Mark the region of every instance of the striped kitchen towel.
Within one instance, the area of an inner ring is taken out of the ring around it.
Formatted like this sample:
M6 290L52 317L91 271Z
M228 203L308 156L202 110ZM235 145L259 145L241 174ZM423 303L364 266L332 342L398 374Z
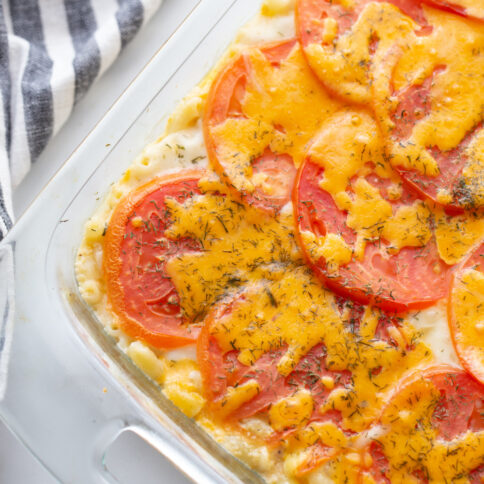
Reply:
M66 121L75 103L83 96L93 83L112 63L120 51L133 37L161 4L161 0L0 0L0 237L0 241L13 224L13 213L11 197L12 190L23 178L51 138Z
M12 189L20 182L53 135L59 130L69 116L75 103L83 96L93 83L112 63L120 51L133 37L158 8L162 0L0 0L0 241L13 224ZM0 244L0 401L4 396L6 387L14 316L14 278L13 255L14 246Z

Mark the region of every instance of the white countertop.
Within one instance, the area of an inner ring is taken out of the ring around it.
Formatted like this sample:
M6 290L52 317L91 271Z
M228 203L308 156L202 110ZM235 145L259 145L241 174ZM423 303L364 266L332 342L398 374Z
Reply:
M14 193L14 210L17 218L21 215L71 153L87 135L103 115L196 4L198 0L165 0L165 2L149 23L125 49L112 67L93 87L87 95L75 108L71 117L59 133L49 144L30 172ZM122 484L140 483L149 484L156 483L185 484L190 482L167 461L144 443L131 436L125 436L115 443L106 462L111 472L117 476ZM0 422L0 483L5 484L52 484L57 482L31 455Z

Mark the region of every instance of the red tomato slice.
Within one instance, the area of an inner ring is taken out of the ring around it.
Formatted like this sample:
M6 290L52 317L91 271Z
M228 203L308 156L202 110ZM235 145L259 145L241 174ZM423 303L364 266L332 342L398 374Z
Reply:
M357 21L361 13L368 4L372 2L389 3L394 5L420 25L427 25L420 1L416 0L359 0L355 2L348 2L349 6L344 6L343 2L335 2L331 0L297 0L296 7L296 24L299 38L304 47L312 43L320 43L322 38L323 30L323 26L320 21L328 17L336 20L338 24L338 34L342 35L351 28L353 24Z
M466 150L473 139L484 128L482 122L472 129L456 148L443 152L436 147L426 147L436 161L440 172L438 176L430 176L423 174L416 170L412 170L401 167L395 167L405 181L423 197L427 197L434 202L445 206L450 213L461 213L465 209L481 208L481 202L474 197L472 187L462 177L463 172L469 160ZM422 84L410 86L402 92L393 93L399 100L396 110L390 115L395 126L390 135L391 143L403 143L409 138L416 123L430 114L431 109L430 96L431 87L435 77L445 70L445 66L438 66L433 72ZM439 201L438 193L445 188L451 195L450 201L446 203ZM476 184L480 182L476 176Z
M246 85L251 77L251 67L248 55L241 54L221 72L213 83L207 102L207 106L203 123L205 140L210 161L219 175L233 191L235 195L241 197L244 202L269 213L277 213L290 199L292 187L296 173L296 169L290 155L283 153L278 154L273 153L268 146L264 153L252 161L253 173L262 173L266 175L265 190L257 185L253 192L249 192L238 186L230 176L227 169L233 161L227 159L219 153L220 148L212 135L211 130L229 118L245 118L242 105L246 90ZM271 63L277 69L281 61L287 57L297 41L293 39L261 46L260 50ZM280 131L284 132L284 127L276 126Z
M413 308L423 308L446 296L448 266L439 257L434 237L423 247L404 247L396 254L390 255L387 250L388 244L383 238L367 243L362 261L353 258L348 264L342 265L335 271L330 271L324 258L312 262L301 233L307 231L322 236L332 233L342 236L349 247L354 247L356 240L356 233L346 225L347 213L337 207L331 195L318 185L325 169L308 158L300 168L293 193L297 234L299 242L309 265L326 286L338 293L362 303L370 303L387 310L401 311ZM381 196L388 201L395 209L399 206L412 204L417 198L411 191L405 189L399 201L393 201L388 198L385 187L387 182L373 174L366 178L369 183L379 189Z
M441 398L435 408L432 421L434 428L438 428L438 437L446 440L450 440L470 430L476 432L484 429L484 387L473 379L467 372L456 369L449 371L448 367L429 370L425 373L425 378L430 379L440 392Z
M341 450L326 446L319 441L310 447L307 458L298 466L296 473L298 477L304 476L316 469L325 463L338 456ZM375 333L375 339L387 341L393 346L398 347L398 342L396 342L390 334L389 328L399 328L398 319L389 313L381 313ZM348 324L352 326L352 331L357 331L365 310L365 306L353 303L341 297L336 299L341 314L345 310L350 310L347 314ZM363 468L359 471L362 477L364 473L371 473L373 478L379 473L382 460L378 460L376 453L371 452L373 459L370 469ZM328 418L340 425L340 416L338 413L321 415L315 412L309 422L314 421L328 420ZM275 436L274 440L286 438L293 433L292 428L286 432ZM376 482L380 483L389 482L376 479ZM353 432L346 431L349 436ZM322 401L317 403L323 403L324 399Z
M469 475L469 480L470 484L481 484L484 480L484 465L483 465L472 471Z
M464 261L454 273L451 281L450 296L448 302L448 321L455 349L462 365L476 378L484 384L484 310L483 306L484 298L484 286L477 281L484 273L484 242ZM472 277L472 268L476 271Z
M432 383L440 394L440 398L435 404L430 421L432 429L436 431L437 440L451 441L469 431L476 432L484 430L484 387L475 380L465 371L445 365L431 367L405 378L397 389L392 398L382 412L382 421L393 420L392 416L404 410L411 411L411 403L408 408L401 408L401 404L397 403L400 394L412 391L412 387L419 384L424 380ZM372 477L379 483L389 483L389 462L383 445L376 438L370 446L370 453L374 460L371 472ZM425 466L425 455L422 455L421 466L412 472L411 477L422 483L428 483L428 472ZM483 464L470 471L467 477L471 483L479 483L481 478L484 474L484 453L483 456ZM392 432L391 428L387 431Z
M325 87L337 96L359 103L367 103L371 94L369 89L370 83L370 67L362 60L360 65L342 65L340 75L330 78L324 74L325 71L320 69L316 60L311 58L308 54L308 47L314 44L321 45L329 50L332 54L338 49L337 44L338 39L347 34L358 20L367 5L376 2L393 4L420 26L419 35L425 35L433 29L428 25L420 0L358 0L344 5L344 2L336 2L332 0L297 0L296 5L296 27L298 36L310 65ZM324 20L328 18L333 19L337 26L336 38L324 40L324 33L325 29ZM378 46L379 40L375 31L374 37L369 40L368 49L369 58L372 58ZM348 69L360 70L361 77L352 77ZM347 53L341 51L341 59L347 58Z
M239 351L233 350L224 354L211 332L214 325L232 311L236 304L243 304L245 300L243 295L238 295L232 300L222 303L207 316L197 344L197 357L200 367L206 395L215 412L223 408L226 395L228 388L239 386L254 378L259 384L259 392L255 397L241 405L225 416L233 421L243 419L268 409L270 405L284 397L294 394L297 389L302 388L310 390L313 396L315 411L310 421L330 418L338 420L339 416L331 415L321 415L317 410L330 392L323 385L320 378L326 375L331 376L335 381L337 386L342 386L349 382L349 372L345 371L338 372L327 370L324 365L325 357L324 345L320 344L313 347L299 362L291 373L285 377L277 371L277 363L287 350L285 346L275 349L264 354L251 366L244 365L237 359ZM281 438L286 437L292 430L275 434Z
M193 343L198 336L199 328L185 321L179 305L179 296L165 269L167 260L187 252L200 250L198 242L188 238L173 240L166 236L165 231L171 224L170 216L165 203L167 197L181 202L199 193L198 182L203 173L198 171L190 171L155 179L133 191L120 201L111 217L104 241L103 269L106 282L108 297L114 312L119 317L123 330L133 338L141 339L156 347L175 347Z
M369 448L369 452L373 460L371 468L367 471L378 484L391 484L391 481L387 477L389 469L389 464L387 459L380 444L376 442L372 442Z
M465 17L477 20L484 21L484 6L480 0L474 0L474 2L467 0L423 0L423 3L425 3L436 8L450 12Z
M338 452L336 450L326 446L320 442L318 442L311 446L308 453L308 457L298 466L296 470L296 474L298 477L302 477L308 474L330 460L337 456Z
M352 377L349 371L336 371L327 369L325 365L326 352L323 344L319 344L310 349L288 376L282 376L277 369L277 364L286 351L286 345L263 354L251 367L243 364L238 360L239 350L233 350L223 353L212 331L239 304L244 304L245 299L243 294L220 304L207 316L197 343L197 356L207 398L216 413L223 407L227 391L230 387L238 387L253 379L257 381L260 389L256 396L224 416L233 421L239 420L267 410L271 404L304 388L311 392L314 403L314 411L308 422L330 420L339 424L342 419L338 411L332 411L322 414L317 410L325 402L330 391L322 383L321 378L328 375L335 381L335 387L346 386ZM364 314L365 307L338 297L337 302L340 313L345 314L349 325L356 331ZM375 333L375 338L387 341L392 345L399 346L393 339L388 330L390 326L399 328L398 318L382 313ZM290 427L273 434L272 441L283 440L293 433L295 429Z

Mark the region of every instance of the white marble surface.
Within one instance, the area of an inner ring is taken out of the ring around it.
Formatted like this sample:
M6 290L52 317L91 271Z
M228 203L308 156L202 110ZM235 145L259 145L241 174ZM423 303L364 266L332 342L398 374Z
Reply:
M78 146L108 109L142 68L146 64L185 17L198 2L198 0L165 0L164 4L145 28L122 53L110 70L93 87L87 95L76 107L71 117L59 133L50 143L25 179L14 191L14 209L17 218L21 215L74 149ZM148 484L160 483L185 484L189 482L184 476L156 452L134 437L127 435L115 443L107 460L107 465L123 484L141 483ZM1 422L0 425L0 484L52 484L56 481L31 455L16 439ZM144 469L144 475L139 475L140 468Z

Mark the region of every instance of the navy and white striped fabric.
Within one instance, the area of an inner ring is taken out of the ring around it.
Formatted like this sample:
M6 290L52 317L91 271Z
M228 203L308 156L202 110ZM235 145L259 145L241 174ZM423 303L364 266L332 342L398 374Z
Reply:
M121 50L134 36L160 5L161 0L0 0L0 237L0 241L13 224L13 213L11 199L12 187L18 185L51 138L66 121L74 105L86 92L97 78L110 66Z

